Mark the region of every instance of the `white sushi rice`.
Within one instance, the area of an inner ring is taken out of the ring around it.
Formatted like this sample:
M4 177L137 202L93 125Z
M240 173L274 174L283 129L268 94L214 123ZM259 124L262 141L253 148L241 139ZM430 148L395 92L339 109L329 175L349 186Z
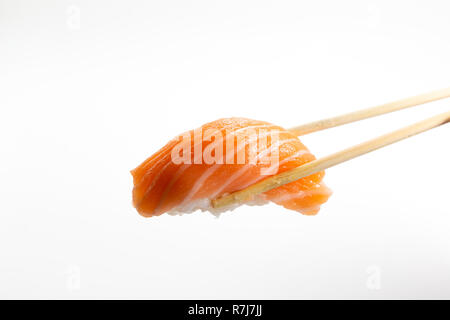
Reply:
M211 199L205 198L196 200L189 203L185 205L176 207L168 212L167 213L174 216L177 215L189 214L199 210L203 212L208 212L212 214L218 218L223 212L232 211L242 205L257 206L266 205L269 201L265 199L263 195L258 195L252 200L244 203L238 204L234 204L230 206L222 208L213 208L211 204Z

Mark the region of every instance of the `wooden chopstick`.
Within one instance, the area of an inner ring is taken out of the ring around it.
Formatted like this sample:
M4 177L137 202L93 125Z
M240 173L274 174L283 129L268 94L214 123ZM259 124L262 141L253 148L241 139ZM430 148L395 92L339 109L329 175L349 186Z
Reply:
M219 208L227 207L236 203L241 203L251 199L256 195L270 190L331 167L375 150L444 124L450 122L450 112L446 112L392 132L354 146L330 155L313 161L293 169L270 177L244 189L212 200L212 207Z
M289 130L298 136L326 129L361 120L389 113L411 107L445 98L450 97L450 88L447 88L438 90L408 98L365 109L350 113L334 117L313 122L292 128Z

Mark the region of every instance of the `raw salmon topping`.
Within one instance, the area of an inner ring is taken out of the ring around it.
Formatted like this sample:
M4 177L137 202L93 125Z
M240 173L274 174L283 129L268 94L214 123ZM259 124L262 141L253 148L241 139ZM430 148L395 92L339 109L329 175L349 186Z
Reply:
M199 128L180 135L171 141L131 172L134 178L133 203L140 214L147 217L158 215L167 212L191 212L198 209L215 212L210 203L211 200L222 195L243 189L269 176L289 170L316 159L296 136L281 127L266 122L240 118L225 118L208 123ZM322 182L324 171L312 175L274 189L262 194L251 200L248 204L262 204L270 201L292 210L298 211L304 214L315 214L320 210L320 205L327 201L332 192Z

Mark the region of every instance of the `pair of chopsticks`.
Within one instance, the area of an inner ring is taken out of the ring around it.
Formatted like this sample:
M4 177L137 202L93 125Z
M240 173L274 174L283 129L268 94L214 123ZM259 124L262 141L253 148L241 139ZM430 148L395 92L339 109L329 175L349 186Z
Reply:
M276 188L344 162L394 143L444 124L450 122L450 111L449 111L386 134L327 156L305 164L301 166L270 177L239 191L212 200L212 206L215 208L221 208L229 206L236 203L242 203L256 195ZM298 136L330 128L400 110L430 102L450 97L450 88L446 88L428 93L404 99L378 106L310 123L289 129L291 132Z

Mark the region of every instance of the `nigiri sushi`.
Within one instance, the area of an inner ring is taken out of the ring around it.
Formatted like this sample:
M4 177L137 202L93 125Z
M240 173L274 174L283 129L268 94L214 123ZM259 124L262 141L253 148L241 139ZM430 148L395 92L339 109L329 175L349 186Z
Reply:
M132 171L134 185L133 192L133 203L138 212L145 217L157 216L166 213L173 214L190 213L197 210L208 211L215 214L234 209L237 205L219 210L212 207L211 200L226 194L241 190L268 177L291 169L314 160L315 156L308 150L296 136L286 129L268 122L241 118L224 118L206 124L196 129L184 133L171 140L167 144ZM315 215L319 210L321 205L327 201L332 192L322 181L325 173L322 171L260 194L244 203L250 205L260 205L271 202L306 215Z

